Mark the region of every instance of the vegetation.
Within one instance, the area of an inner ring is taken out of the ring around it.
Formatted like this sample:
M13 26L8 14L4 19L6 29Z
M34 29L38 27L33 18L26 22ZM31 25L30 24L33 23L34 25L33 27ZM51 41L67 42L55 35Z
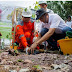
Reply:
M71 15L72 17L72 1L47 1L48 6L47 7L48 9L52 9L54 12L55 13L56 13L61 16L64 20L67 19L68 15ZM2 37L7 38L5 36L11 32L11 28L9 27L0 27L0 32L1 32L3 36L1 37L4 38ZM23 8L19 7L21 8L16 8L16 12L17 16L16 14L17 18L16 16L17 20L20 19L21 19L21 15L23 10ZM34 9L34 14L33 12L32 17L34 20L36 16L35 15L35 11L41 8L39 7L41 6L39 6L37 1L36 1ZM7 19L10 20L12 18L13 10L12 13L7 16ZM0 25L8 25L10 24L0 22ZM31 6L28 7L31 9Z
M70 14L72 17L72 1L47 1L48 5L47 8L51 9L55 12L53 13L56 13L61 16L64 20L67 19L67 18Z
M16 8L16 17L18 21L18 18L21 19L21 15L22 15L23 8L19 7L20 8ZM12 13L7 16L7 19L10 20L12 19L13 11L12 12Z
M0 32L2 33L1 39L2 38L6 38L7 35L11 33L11 27L5 27L5 25L9 25L11 23L4 23L0 22L0 24L1 26L2 24L2 28L0 25Z

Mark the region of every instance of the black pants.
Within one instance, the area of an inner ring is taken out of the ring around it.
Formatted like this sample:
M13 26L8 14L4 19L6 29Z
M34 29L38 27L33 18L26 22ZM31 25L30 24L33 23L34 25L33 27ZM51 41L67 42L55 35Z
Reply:
M58 49L57 44L57 40L64 38L65 38L66 34L66 31L70 31L72 29L68 27L66 28L61 32L63 33L57 34L55 33L47 40L48 44L52 46L52 48L57 49ZM41 35L42 36L48 32L48 29L47 28L43 28L40 33Z

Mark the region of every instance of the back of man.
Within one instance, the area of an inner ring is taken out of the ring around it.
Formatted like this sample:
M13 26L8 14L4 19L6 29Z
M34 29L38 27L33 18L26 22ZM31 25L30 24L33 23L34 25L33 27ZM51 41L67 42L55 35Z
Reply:
M47 41L53 48L57 48L58 50L57 44L57 40L64 38L66 35L67 30L68 31L72 31L71 30L70 26L69 28L68 25L67 26L65 22L59 15L55 14L48 14L44 9L40 9L38 10L36 16L37 14L37 18L35 19L39 19L42 23L43 21L42 28L41 33L40 31L41 36L43 36L37 43L37 44L41 43L41 42L46 40L46 36L48 40Z
M57 33L61 33L61 31L62 31L64 27L68 27L68 24L67 26L65 22L59 15L55 14L49 14L48 13L49 17L48 23L43 23L42 27L45 28L49 29L50 28L56 28L55 32Z
M34 52L34 50L37 46L37 45L42 43L43 41L47 41L49 44L50 45L52 46L52 50L58 50L57 44L57 40L64 38L66 36L66 32L69 31L71 31L72 29L66 25L64 21L60 16L56 14L53 14L49 15L44 9L40 9L36 11L36 16L37 16L36 20L38 20L38 19L43 22L44 22L44 24L45 28L42 28L41 32L39 33L39 37L38 37L36 42L32 44L28 50L28 52L31 52L29 51ZM57 31L59 30L62 32Z

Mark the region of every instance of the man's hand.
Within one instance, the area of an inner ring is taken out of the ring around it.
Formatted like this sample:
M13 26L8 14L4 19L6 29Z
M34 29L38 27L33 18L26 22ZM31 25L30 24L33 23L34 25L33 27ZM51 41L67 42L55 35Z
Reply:
M31 50L31 54L33 54L35 49L36 48L38 44L35 42L35 43L31 45L31 46L28 50L29 54L30 52Z

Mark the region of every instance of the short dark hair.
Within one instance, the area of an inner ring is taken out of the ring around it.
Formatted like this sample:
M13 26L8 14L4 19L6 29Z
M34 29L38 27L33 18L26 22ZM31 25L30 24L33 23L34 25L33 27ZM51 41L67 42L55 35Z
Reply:
M71 18L71 16L68 16L68 18Z

